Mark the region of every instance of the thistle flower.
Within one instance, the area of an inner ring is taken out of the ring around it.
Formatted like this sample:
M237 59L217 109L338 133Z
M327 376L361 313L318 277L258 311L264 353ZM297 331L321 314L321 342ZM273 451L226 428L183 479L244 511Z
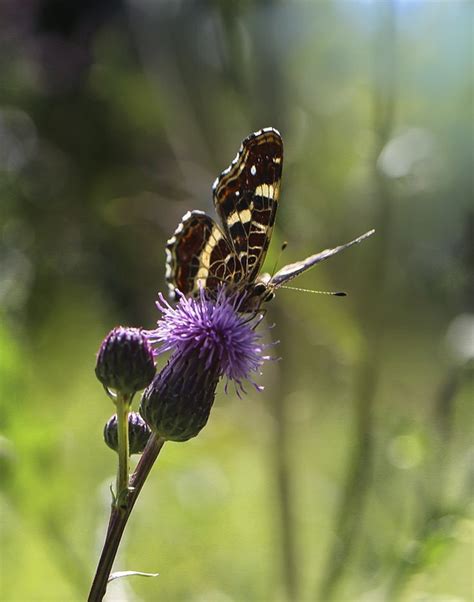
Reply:
M220 289L215 299L208 298L203 289L197 298L182 297L174 308L160 295L157 305L162 314L156 329L147 334L157 356L166 351L172 351L172 355L164 368L155 378L142 397L140 412L153 430L162 438L177 441L184 441L197 435L207 422L214 399L216 386L221 376L234 383L238 394L244 391L244 382L248 381L260 390L253 380L253 374L259 371L268 356L263 355L265 347L255 329L262 316L249 317L241 316L238 312L242 297L227 294L224 289Z

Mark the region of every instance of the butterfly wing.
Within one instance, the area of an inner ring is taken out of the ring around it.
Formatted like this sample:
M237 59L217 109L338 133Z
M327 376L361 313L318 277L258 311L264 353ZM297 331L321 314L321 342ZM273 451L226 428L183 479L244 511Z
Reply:
M195 210L191 212L187 212L172 237L168 240L166 248L166 277L172 298L176 298L176 288L185 295L196 294L201 286L209 290L215 290L221 282L238 282L242 277L243 271L239 261L224 234L215 221L204 212Z
M331 249L327 249L308 257L301 261L287 265L273 275L268 284L268 288L274 289L285 284L302 273L308 270L318 263L323 261L344 250L356 244L358 244L375 233L373 229L349 242Z
M263 263L269 244L274 223L279 196L283 159L283 144L279 132L272 128L265 128L250 135L244 140L236 157L232 163L216 180L213 186L213 194L216 210L222 222L224 231L233 248L242 267L244 280L249 283L254 281Z

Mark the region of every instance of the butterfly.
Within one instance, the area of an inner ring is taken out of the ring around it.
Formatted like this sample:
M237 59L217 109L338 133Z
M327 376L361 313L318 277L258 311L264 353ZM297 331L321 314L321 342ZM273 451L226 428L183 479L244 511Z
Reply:
M283 162L283 144L280 132L269 126L251 134L244 139L236 156L229 167L218 176L212 187L214 204L221 225L204 212L196 210L187 212L166 245L166 277L172 298L177 299L177 290L186 295L196 295L202 287L212 294L222 285L242 293L241 311L249 311L259 308L262 302L273 298L275 290L320 262L351 246L359 243L373 234L372 230L347 243L310 256L303 260L283 267L272 276L260 273L271 238L278 205Z

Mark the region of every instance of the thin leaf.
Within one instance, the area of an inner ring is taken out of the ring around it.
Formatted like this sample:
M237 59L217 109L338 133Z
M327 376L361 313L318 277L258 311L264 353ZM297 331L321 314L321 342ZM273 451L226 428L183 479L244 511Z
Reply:
M146 577L156 577L160 574L158 573L149 573L137 571L119 571L112 573L109 577L108 582L110 582L116 579L135 575Z

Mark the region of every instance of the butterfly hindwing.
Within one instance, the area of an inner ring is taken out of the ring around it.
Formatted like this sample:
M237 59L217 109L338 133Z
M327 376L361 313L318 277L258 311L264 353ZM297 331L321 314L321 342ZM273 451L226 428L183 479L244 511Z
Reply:
M279 132L273 128L265 128L245 138L233 163L216 179L213 187L214 203L225 233L237 256L244 272L243 279L250 284L255 280L262 265L269 245L277 209L280 187L283 159L283 144Z
M239 281L242 277L242 268L234 252L221 229L212 218L203 212L197 210L186 213L172 238L168 240L166 251L167 258L166 265L166 277L172 296L176 297L176 288L185 295L194 294L202 287L211 290L215 290L221 282L233 283Z

